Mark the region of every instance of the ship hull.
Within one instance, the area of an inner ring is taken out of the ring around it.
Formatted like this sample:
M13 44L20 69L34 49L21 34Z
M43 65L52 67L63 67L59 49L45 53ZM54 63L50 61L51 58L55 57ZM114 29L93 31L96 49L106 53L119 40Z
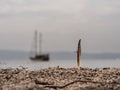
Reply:
M30 57L31 60L36 60L45 61L49 61L49 54L43 54L41 55L37 55L34 57Z

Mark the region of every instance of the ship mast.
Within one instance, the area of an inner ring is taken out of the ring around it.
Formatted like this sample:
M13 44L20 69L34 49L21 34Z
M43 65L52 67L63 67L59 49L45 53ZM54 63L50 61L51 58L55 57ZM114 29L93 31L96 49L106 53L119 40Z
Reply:
M39 55L41 55L42 49L42 35L43 34L39 33Z
M35 45L34 43L35 47L35 57L37 54L37 47L38 49L37 44L37 30L35 30L35 35L34 39L35 43L34 41Z

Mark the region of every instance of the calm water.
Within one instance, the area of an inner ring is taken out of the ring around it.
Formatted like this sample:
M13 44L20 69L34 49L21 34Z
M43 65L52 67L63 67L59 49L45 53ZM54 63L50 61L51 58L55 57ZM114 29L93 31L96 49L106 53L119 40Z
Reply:
M46 62L42 61L33 61L29 60L29 56L28 53L24 52L7 52L9 51L5 52L6 51L2 52L4 51L0 52L0 68L21 68L21 66L24 67L29 68L27 69L35 70L43 68L52 67L58 66L67 68L71 67L75 67L77 66L76 61L76 53L58 52L60 53L50 53L50 59L47 63L47 60ZM82 67L95 68L111 67L115 67L120 68L120 54L116 54L106 53L107 54L103 53L105 54L84 54L82 55L81 64Z

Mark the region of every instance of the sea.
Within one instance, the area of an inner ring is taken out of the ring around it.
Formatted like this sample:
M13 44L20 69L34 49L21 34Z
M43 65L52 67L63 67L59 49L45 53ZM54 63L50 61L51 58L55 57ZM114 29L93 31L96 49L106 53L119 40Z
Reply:
M0 69L13 68L24 68L32 70L36 70L52 67L56 67L58 66L64 68L73 68L73 67L77 68L77 59L76 55L77 56L76 52L49 52L50 58L50 60L48 61L37 61L31 60L29 59L30 55L30 53L29 52L21 51L14 51L0 50ZM81 62L80 60L81 67L86 68L120 68L120 53L82 53L81 58Z

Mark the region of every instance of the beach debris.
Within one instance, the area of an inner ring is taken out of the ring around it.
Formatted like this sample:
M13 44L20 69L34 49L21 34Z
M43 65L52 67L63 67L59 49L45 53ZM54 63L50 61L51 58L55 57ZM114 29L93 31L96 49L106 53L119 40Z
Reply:
M77 65L79 71L80 69L80 64L81 52L81 38L78 43L78 47L77 54Z
M45 85L44 87L52 88L57 89L59 88L62 89L70 85L78 82L85 83L90 83L97 84L101 84L101 85L105 83L106 84L113 85L117 85L115 84L119 85L120 83L118 82L113 83L115 82L101 82L97 81L85 80L76 80L74 81L73 81L61 86L55 85Z

